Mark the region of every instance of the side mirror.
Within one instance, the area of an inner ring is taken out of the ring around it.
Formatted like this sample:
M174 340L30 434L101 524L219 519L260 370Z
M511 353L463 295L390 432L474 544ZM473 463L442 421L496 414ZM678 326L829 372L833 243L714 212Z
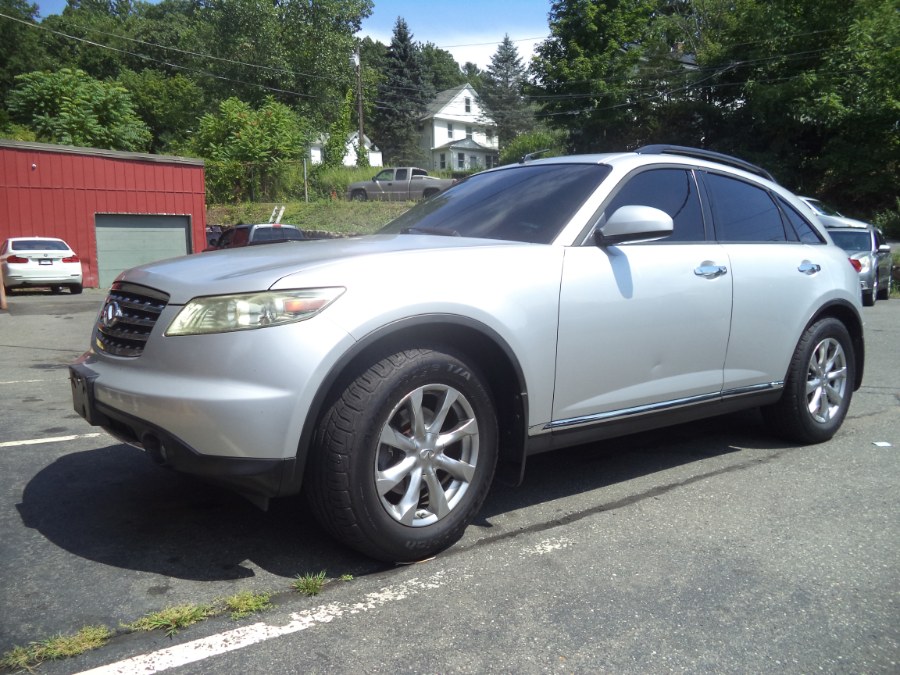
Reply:
M673 219L664 212L653 207L634 205L627 205L619 208L608 218L605 224L595 229L593 233L594 241L597 246L602 247L628 242L646 241L665 237L672 234L674 227Z
M891 248L888 244L883 244L879 246L878 251L881 252L889 253L891 252Z

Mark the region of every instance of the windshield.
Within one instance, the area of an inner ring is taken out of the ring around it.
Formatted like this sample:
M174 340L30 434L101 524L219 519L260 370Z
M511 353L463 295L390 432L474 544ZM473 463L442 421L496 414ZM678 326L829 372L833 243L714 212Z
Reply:
M505 169L477 174L466 179L439 195L417 205L384 227L380 233L421 233L506 240L533 243L551 243L575 213L609 173L609 167L595 164L546 164L542 165L518 165Z
M872 251L871 238L869 232L865 230L855 231L837 231L831 230L829 233L834 243L847 252Z
M816 199L808 199L807 202L816 212L824 215L841 217L843 215L832 207Z

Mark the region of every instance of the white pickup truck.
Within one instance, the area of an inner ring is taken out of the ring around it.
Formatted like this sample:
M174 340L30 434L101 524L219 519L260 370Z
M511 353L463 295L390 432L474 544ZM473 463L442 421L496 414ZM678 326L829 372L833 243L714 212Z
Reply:
M356 182L349 185L347 192L348 199L356 201L376 200L387 201L408 201L428 198L445 190L455 183L455 179L443 179L431 176L425 170L413 167L384 168L369 181Z

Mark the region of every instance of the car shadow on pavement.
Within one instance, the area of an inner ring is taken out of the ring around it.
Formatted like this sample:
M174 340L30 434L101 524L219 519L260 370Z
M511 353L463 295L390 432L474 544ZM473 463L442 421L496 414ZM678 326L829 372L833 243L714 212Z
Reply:
M225 581L254 576L254 572L241 564L249 560L270 573L288 578L325 568L361 576L384 567L334 542L318 526L301 497L275 500L266 513L232 491L157 467L139 450L120 444L62 456L35 475L26 485L18 508L24 525L40 532L51 543L77 556L119 568L149 572L180 579L199 581Z
M112 445L98 449L62 456L39 472L27 485L18 508L24 524L39 531L48 541L75 555L118 568L149 572L180 579L202 581L229 581L251 576L255 573L241 564L249 560L269 573L288 578L313 570L328 569L359 576L384 571L386 567L338 544L320 529L301 496L274 501L266 513L229 490L154 466L139 450L123 445ZM496 484L474 525L489 528L491 517L739 451L736 446L775 449L787 447L768 436L756 415L745 413L568 449L530 458L524 485L516 488Z

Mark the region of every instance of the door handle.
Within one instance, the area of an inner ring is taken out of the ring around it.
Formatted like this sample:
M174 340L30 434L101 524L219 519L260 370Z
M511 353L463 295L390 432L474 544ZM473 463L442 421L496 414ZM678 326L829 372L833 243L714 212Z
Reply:
M717 265L710 262L704 262L699 267L695 268L694 273L695 275L704 277L708 279L713 279L726 274L727 272L727 267L722 265Z
M821 266L817 264L811 262L807 260L804 260L797 269L802 273L808 275L812 275L817 273L821 271Z

